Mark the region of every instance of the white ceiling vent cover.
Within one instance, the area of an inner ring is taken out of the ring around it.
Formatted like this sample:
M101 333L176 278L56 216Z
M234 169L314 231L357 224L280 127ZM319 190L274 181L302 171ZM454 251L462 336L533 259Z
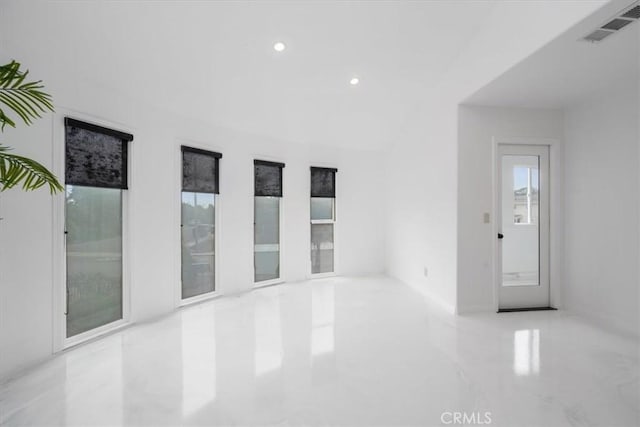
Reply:
M640 5L637 1L627 7L613 17L608 20L598 28L582 39L593 43L596 43L601 41L640 19Z

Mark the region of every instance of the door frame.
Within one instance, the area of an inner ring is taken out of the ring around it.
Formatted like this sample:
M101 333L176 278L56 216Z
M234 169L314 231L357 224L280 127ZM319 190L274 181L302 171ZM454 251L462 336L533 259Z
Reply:
M500 227L497 221L500 206L498 206L499 199L500 183L498 179L497 169L500 165L498 145L516 145L549 146L549 152L549 289L549 305L555 308L561 308L561 286L563 274L562 265L562 253L563 243L562 224L564 212L563 197L564 180L561 166L563 162L563 147L560 139L550 138L512 137L492 137L492 200L493 217L492 226L492 248L493 304L494 312L499 310L499 292L501 281L500 261L497 256L499 243L497 237Z
M52 273L52 329L53 333L52 348L53 354L58 352L120 329L129 325L132 319L131 300L131 236L130 227L132 216L132 194L135 190L133 174L128 173L128 188L122 191L122 319L103 325L69 338L66 335L66 317L65 313L67 308L66 289L66 240L64 235L66 214L65 205L65 191L52 196L52 244L53 248ZM52 131L52 171L66 188L64 181L65 172L65 117L70 117L97 125L130 133L136 135L136 128L59 106L53 116ZM131 172L135 146L132 142L128 143L127 167Z

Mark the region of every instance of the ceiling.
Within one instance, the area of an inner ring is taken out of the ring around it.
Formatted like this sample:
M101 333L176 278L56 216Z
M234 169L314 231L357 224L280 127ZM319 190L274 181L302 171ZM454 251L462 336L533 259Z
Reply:
M599 43L592 43L581 40L586 35L602 25L632 2L627 0L612 2L580 22L475 93L468 98L464 103L481 105L544 108L564 108L585 99L601 94L613 85L634 82L637 87L640 78L640 22L633 23Z
M448 75L452 66L461 63L460 56L498 8L506 7L509 2L493 1L292 1L245 2L215 1L58 1L4 0L0 8L0 48L23 61L38 77L42 77L58 102L71 106L75 104L79 86L94 87L208 123L286 141L343 146L362 149L380 149L391 144L415 106L430 96L430 89ZM559 7L585 9L584 2L565 2ZM532 2L528 4L546 4L546 15L555 15L553 2ZM279 54L272 47L276 41L283 41L288 48ZM348 81L357 74L361 84L352 87Z

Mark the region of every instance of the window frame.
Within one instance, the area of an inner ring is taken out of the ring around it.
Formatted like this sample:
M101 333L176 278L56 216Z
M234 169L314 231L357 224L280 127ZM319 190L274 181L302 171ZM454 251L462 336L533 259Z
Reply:
M335 166L317 166L317 164L310 164L309 169L318 167L331 169L335 169L334 176L334 187L335 197L332 198L333 200L332 219L311 219L311 202L314 197L310 197L311 191L311 178L308 179L308 188L309 200L308 206L309 208L308 221L309 226L307 235L309 239L308 244L309 255L308 256L308 270L307 277L310 279L318 279L338 276L339 271L338 242L339 238L338 229L338 204L337 179L336 175L338 170ZM333 224L333 272L313 273L313 267L311 245L311 233L312 225L317 224Z
M178 224L177 231L175 260L177 264L175 270L177 286L175 288L175 306L178 308L195 304L215 298L225 294L222 290L223 286L220 282L220 268L221 264L219 251L221 238L221 220L220 216L222 200L220 192L220 177L222 166L222 162L218 161L217 182L218 193L214 193L214 225L215 229L214 240L214 291L182 299L182 197L183 191L182 187L183 171L183 147L187 147L191 151L201 151L217 153L221 152L217 147L209 146L188 141L177 141L177 152L175 164L177 188L176 220L173 222Z
M252 283L254 289L285 283L284 272L284 243L283 235L285 210L284 195L284 183L285 173L284 171L286 164L283 160L273 159L266 156L254 155L251 164L252 178L253 188L252 192L253 196L253 217L252 232L253 236L252 241ZM275 197L278 199L279 219L279 255L278 259L279 267L279 278L256 282L255 247L256 204L256 197ZM278 165L280 169L281 196L255 196L256 178L256 171L255 166L260 164L264 165L272 163L274 166Z
M66 182L62 183L65 190L52 197L53 213L53 232L52 241L54 249L53 253L52 272L54 288L53 297L53 353L59 352L128 326L131 320L131 310L130 243L131 193L135 191L131 172L132 160L136 145L130 141L126 144L127 148L126 168L127 172L126 188L121 188L122 236L122 318L115 321L67 338L67 321L65 313L67 312L67 276L66 257ZM118 133L135 133L133 128L101 119L90 115L63 108L58 108L54 116L53 133L53 163L52 172L59 177L66 177L66 119L83 122L89 125L94 125L98 131L100 127Z

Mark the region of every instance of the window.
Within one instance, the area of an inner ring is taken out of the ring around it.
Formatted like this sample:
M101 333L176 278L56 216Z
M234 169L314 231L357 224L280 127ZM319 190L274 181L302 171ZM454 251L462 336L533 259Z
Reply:
M275 281L280 279L280 221L281 199L283 194L282 177L283 164L258 160L254 160L255 193L254 202L254 282L259 283Z
M69 338L91 330L123 319L123 194L127 187L127 144L134 139L132 135L66 117L65 122L65 175L66 297L66 337Z
M216 232L215 228L216 208L216 196L219 192L219 159L223 156L219 153L182 146L182 183L181 206L181 252L182 256L181 283L181 294L183 300L202 295L215 291L215 272Z
M538 223L539 201L539 172L537 166L513 166L513 173L514 193L513 220L514 224L534 225Z
M322 274L334 272L334 256L335 210L335 175L338 169L311 167L311 200L310 204L311 220L311 270L312 274Z

